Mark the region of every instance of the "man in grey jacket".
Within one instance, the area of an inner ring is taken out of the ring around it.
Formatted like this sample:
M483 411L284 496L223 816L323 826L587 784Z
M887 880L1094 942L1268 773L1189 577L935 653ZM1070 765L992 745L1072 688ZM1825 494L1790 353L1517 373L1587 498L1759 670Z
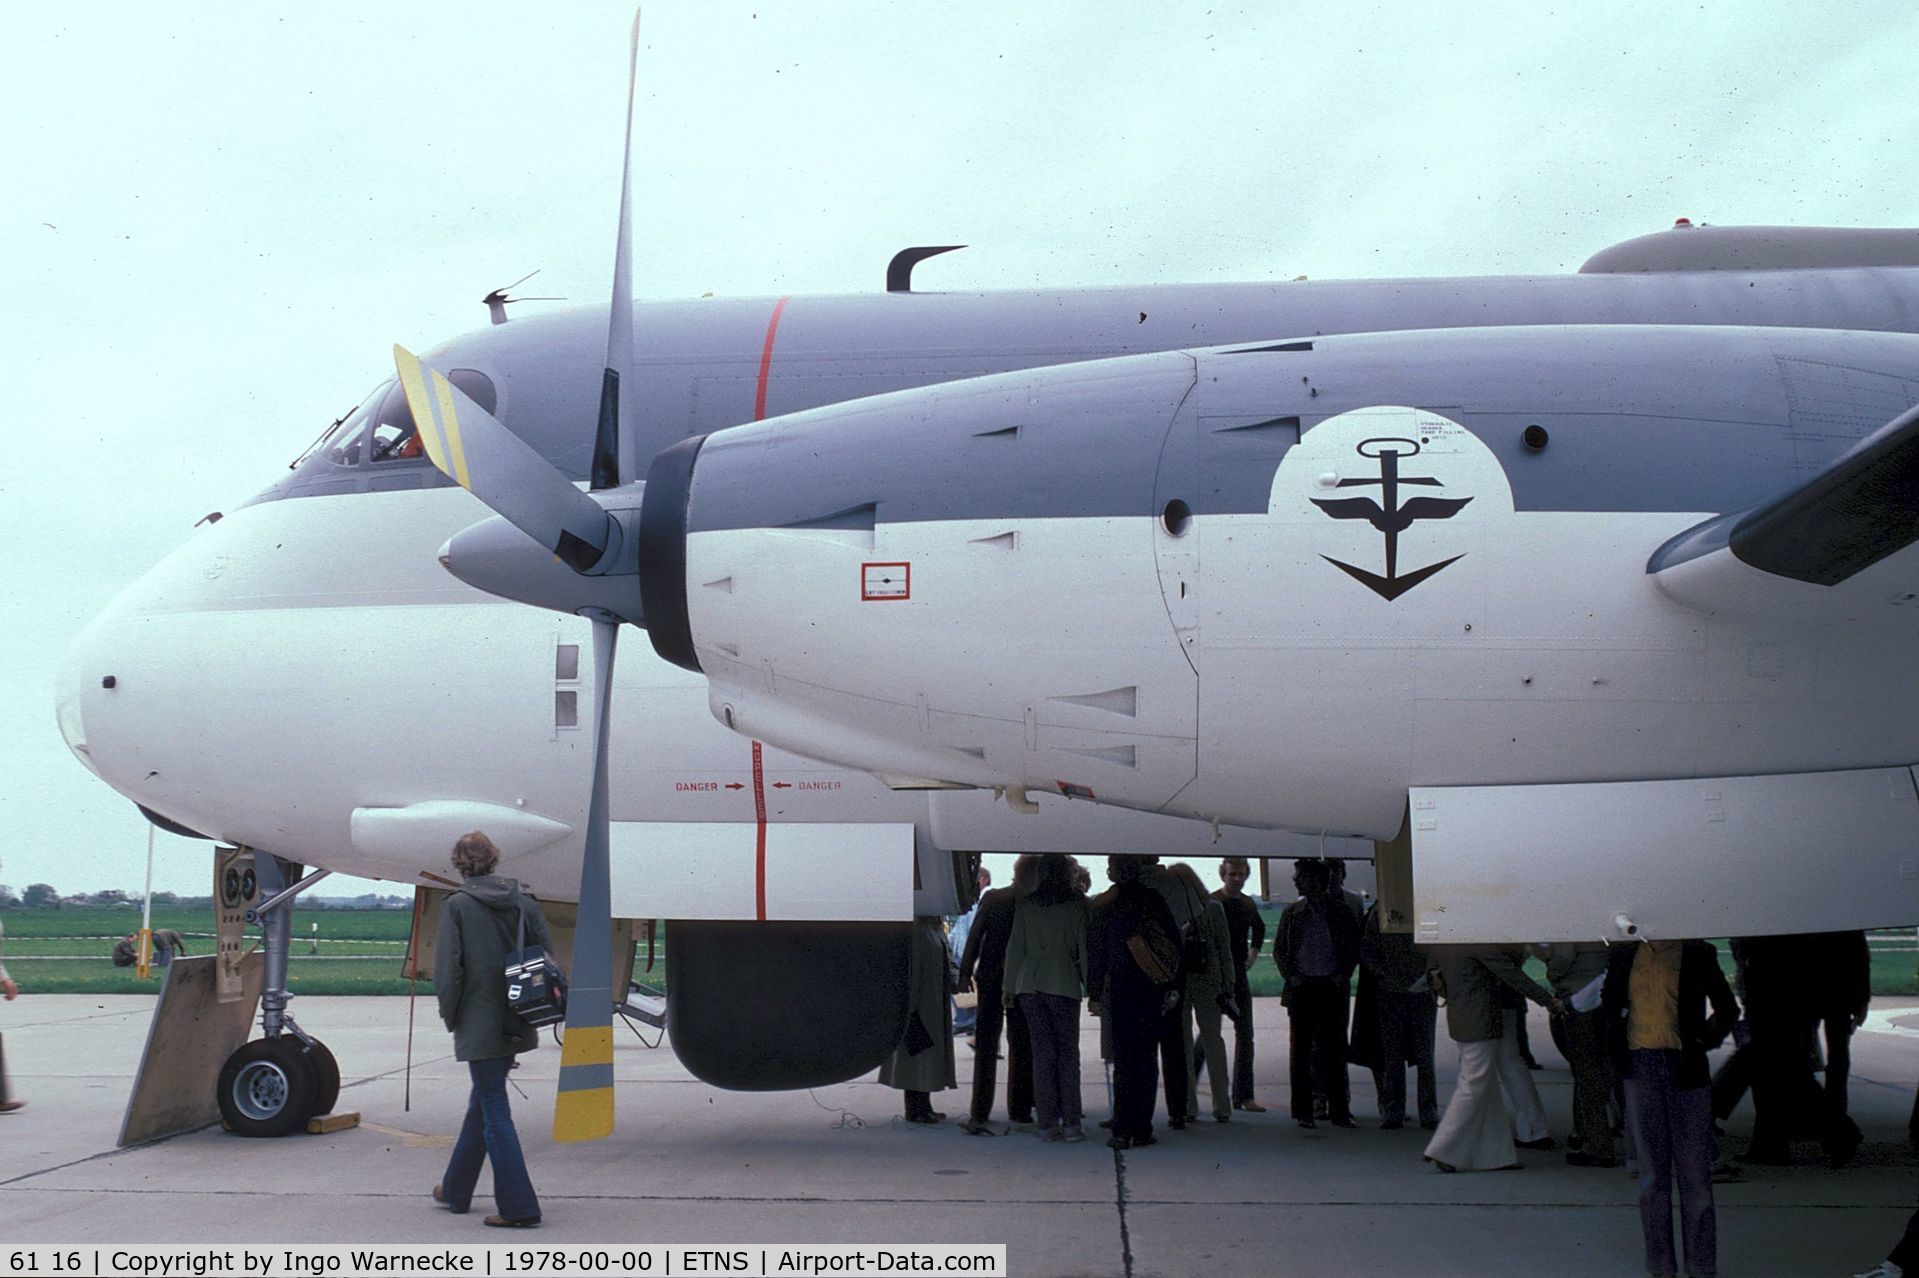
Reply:
M987 891L977 904L975 916L964 943L957 979L958 989L975 991L979 999L974 1041L974 1073L969 1114L958 1126L969 1135L996 1135L989 1122L997 1083L998 1061L1003 1030L1007 1048L1007 1114L1013 1126L1033 1122L1033 1080L1029 1030L1019 1006L1003 1007L1006 952L1011 934L1018 893L1012 885ZM1014 868L1017 877L1025 857Z
M551 949L550 933L537 903L522 893L516 880L494 875L500 852L484 833L472 832L456 842L451 861L465 881L441 906L435 952L434 983L442 1020L454 1037L456 1059L467 1063L472 1083L467 1113L440 1184L434 1187L433 1197L456 1213L467 1212L482 1164L492 1161L497 1213L484 1218L487 1226L524 1228L538 1226L542 1216L512 1119L506 1081L516 1054L538 1047L537 1032L510 1011L505 994L505 959L519 945L522 926L525 944Z
M1225 908L1206 891L1194 868L1182 861L1168 868L1170 873L1201 901L1200 932L1206 954L1204 966L1185 972L1180 1020L1188 1070L1183 1114L1190 1123L1199 1115L1197 1076L1202 1061L1209 1074L1213 1117L1216 1122L1229 1122L1233 1106L1230 1071L1221 1023L1229 1005L1237 1016L1235 968ZM1193 1029L1199 1033L1195 1043Z

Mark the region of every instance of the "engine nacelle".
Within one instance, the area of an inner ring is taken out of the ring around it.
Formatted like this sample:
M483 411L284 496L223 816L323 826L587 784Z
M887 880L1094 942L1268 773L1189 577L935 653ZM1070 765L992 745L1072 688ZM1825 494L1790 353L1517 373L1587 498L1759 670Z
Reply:
M642 554L650 631L660 655L706 674L713 713L738 732L911 786L1007 787L1259 827L1393 839L1415 791L1810 774L1919 760L1919 692L1907 674L1911 629L1896 608L1871 626L1821 608L1711 613L1661 588L1648 566L1661 546L1719 513L1743 511L1807 481L1907 405L1919 338L1896 334L1710 327L1570 326L1347 335L1098 361L929 387L734 428L662 453L648 479ZM1887 575L1880 602L1911 588Z
M1193 387L1195 358L1173 353L986 378L777 419L677 445L655 460L642 525L643 588L654 645L664 658L707 674L713 712L735 730L874 773L900 787L1021 785L1057 749L1125 760L1127 783L1102 786L1102 798L1156 810L1191 780L1195 674L1168 630L1150 531L1157 461L1175 412ZM1061 609L1035 608L1062 557L1075 565L1074 579L1101 588ZM1053 657L1069 650L1072 675L1059 687ZM1000 708L977 717L982 694Z

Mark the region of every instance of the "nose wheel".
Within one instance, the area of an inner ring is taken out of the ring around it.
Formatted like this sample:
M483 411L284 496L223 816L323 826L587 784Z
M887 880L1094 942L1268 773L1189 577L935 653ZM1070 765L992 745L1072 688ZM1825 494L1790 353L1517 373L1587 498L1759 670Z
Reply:
M340 1089L340 1070L330 1049L297 1026L286 1008L291 999L287 971L293 903L299 893L328 875L324 869L293 883L300 867L276 857L261 856L244 876L257 882L237 882L223 894L226 901L252 900L256 889L267 899L247 910L246 920L260 924L266 961L261 1003L263 1036L236 1050L223 1065L216 1086L216 1101L225 1124L237 1134L256 1137L280 1136L303 1130L311 1118L333 1112Z
M237 1134L254 1137L275 1137L302 1130L313 1116L331 1112L338 1095L341 1075L330 1051L316 1039L308 1045L293 1035L253 1040L232 1054L222 1068L217 1085L217 1102L226 1125Z

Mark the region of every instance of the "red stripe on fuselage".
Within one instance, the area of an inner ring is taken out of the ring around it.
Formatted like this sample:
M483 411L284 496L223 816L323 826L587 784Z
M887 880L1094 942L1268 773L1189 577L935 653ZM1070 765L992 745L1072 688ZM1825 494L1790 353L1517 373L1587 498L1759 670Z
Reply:
M757 827L756 844L756 918L760 921L766 920L766 854L767 820L763 772L763 746L755 740L752 744L752 775Z
M752 776L756 815L756 917L760 922L766 920L766 855L767 821L763 767L763 746L755 740L752 744ZM776 303L769 319L763 346L757 379L753 421L765 418L767 391L771 364L779 323L788 299L782 296Z
M766 402L770 368L778 327L785 307L789 299L782 296L775 304L768 323L758 373L753 421L762 420L766 414Z

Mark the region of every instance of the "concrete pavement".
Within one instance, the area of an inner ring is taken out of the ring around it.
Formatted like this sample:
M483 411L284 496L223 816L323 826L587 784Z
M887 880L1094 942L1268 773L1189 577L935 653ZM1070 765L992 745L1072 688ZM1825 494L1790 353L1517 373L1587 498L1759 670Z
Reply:
M1015 1275L1633 1275L1641 1272L1634 1182L1623 1173L1569 1168L1558 1154L1527 1154L1523 1172L1441 1175L1419 1159L1424 1133L1378 1131L1370 1078L1352 1072L1359 1131L1300 1130L1284 1116L1286 1016L1275 1000L1257 1000L1261 1096L1273 1111L1161 1134L1159 1146L1118 1155L1097 1142L1051 1146L1019 1134L987 1139L902 1123L898 1094L867 1081L800 1093L719 1093L689 1078L666 1046L652 1051L624 1032L617 1056L619 1134L604 1143L557 1147L546 1131L559 1055L550 1045L526 1058L514 1106L547 1221L539 1242L1005 1242ZM425 997L417 1005L408 1108L406 998L305 998L296 1005L302 1025L333 1047L347 1080L340 1103L365 1115L358 1130L257 1142L210 1129L127 1151L113 1146L152 1001L138 996L27 996L0 1009L15 1090L29 1106L0 1120L0 1242L502 1241L473 1215L454 1218L428 1202L465 1104L466 1079ZM1847 1275L1881 1258L1906 1222L1919 1181L1904 1135L1919 1067L1919 999L1881 999L1854 1045L1853 1110L1869 1138L1857 1166L1834 1173L1810 1157L1792 1169L1758 1169L1717 1190L1722 1275ZM1536 1075L1558 1136L1569 1130L1570 1080L1535 1013L1534 1040L1549 1068ZM1091 1023L1082 1039L1088 1125L1108 1111ZM1448 1094L1457 1056L1441 1032L1441 1096ZM1732 1119L1729 1147L1743 1149L1750 1109ZM934 1104L958 1116L965 1089L936 1095ZM962 1085L970 1078L971 1052L958 1049Z

